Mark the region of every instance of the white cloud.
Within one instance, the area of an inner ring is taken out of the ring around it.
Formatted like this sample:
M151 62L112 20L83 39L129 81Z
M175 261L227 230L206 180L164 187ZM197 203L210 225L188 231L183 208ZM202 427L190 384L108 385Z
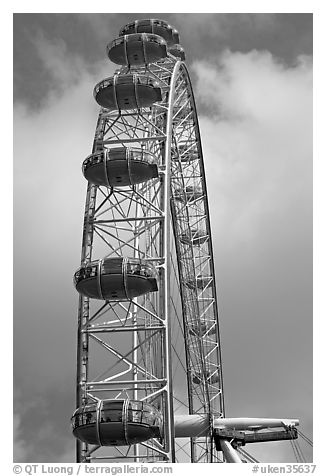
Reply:
M200 121L207 174L209 179L209 189L217 192L220 205L217 210L220 217L219 229L227 229L230 238L247 233L252 237L263 215L276 213L282 201L284 207L289 207L297 201L306 201L311 194L312 148L312 70L310 58L300 57L296 66L291 68L286 67L275 60L270 53L254 51L246 54L226 51L215 63L197 62L193 65L197 77L196 86L196 96L199 103L209 111L200 115Z
M13 432L14 436L13 445L13 461L16 462L25 462L28 451L27 445L25 440L23 438L22 439L20 434L21 430L21 419L19 415L14 413L13 418Z

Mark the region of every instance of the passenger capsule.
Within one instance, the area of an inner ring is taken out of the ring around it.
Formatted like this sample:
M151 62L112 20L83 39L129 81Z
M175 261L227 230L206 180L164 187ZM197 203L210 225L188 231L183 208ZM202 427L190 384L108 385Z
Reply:
M121 36L110 43L107 47L107 54L111 61L120 65L138 65L154 63L161 59L165 58L167 55L167 46L166 42L162 37L155 34L147 33L134 33L127 35Z
M206 232L202 230L193 228L193 229L180 235L180 242L184 244L191 244L197 246L198 246L206 242L208 238L208 236Z
M133 185L144 182L153 178L158 177L158 167L152 155L142 149L129 148L123 147L118 147L111 149L103 149L90 155L84 160L82 169L85 177L90 183L100 186L106 186L115 187Z
M121 28L119 35L120 36L133 33L150 33L158 35L164 38L168 45L174 45L179 43L179 34L177 30L170 25L165 21L157 19L145 19L141 20L136 20L128 24Z
M182 61L185 61L185 52L183 47L179 44L175 44L168 48L168 52L172 54L174 56L178 58Z
M217 371L213 373L212 373L208 371L203 372L205 373L199 372L194 372L194 375L192 379L193 383L198 385L199 384L203 382L205 380L211 385L219 382L219 376Z
M114 76L104 79L95 86L94 91L94 97L98 104L104 108L114 110L121 110L138 109L151 106L154 103L162 100L161 91L157 81L150 77L145 75L131 74L115 74Z
M92 445L109 446L125 446L137 444L156 437L160 439L162 431L162 416L158 409L150 404L141 401L125 399L123 400L109 400L109 399L86 405L77 409L71 418L73 433L76 438L84 442Z
M128 300L141 295L158 290L157 283L157 274L155 268L149 263L141 259L116 257L117 258L106 258L99 260L93 261L80 267L76 272L74 276L74 283L76 288L79 293L90 298L111 301L117 301Z
M202 319L198 322L194 322L190 323L189 327L189 331L192 335L196 335L200 337L204 336L205 335L209 336L217 334L216 333L216 327L215 322L211 321L206 321Z
M214 284L213 283L212 277L200 275L193 279L189 280L184 283L191 289L197 289L195 288L201 289L205 289L206 287L210 287Z
M188 202L192 202L204 196L202 191L200 187L190 185L188 186L184 188L186 189L178 189L174 191L173 196L176 200L184 203Z

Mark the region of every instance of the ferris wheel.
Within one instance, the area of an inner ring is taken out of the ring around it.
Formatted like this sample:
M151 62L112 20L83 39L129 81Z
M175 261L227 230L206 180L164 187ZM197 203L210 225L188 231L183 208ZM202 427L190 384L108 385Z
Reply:
M73 433L77 440L76 458L78 462L124 461L143 462L181 462L208 463L241 460L235 446L257 440L257 430L282 427L278 439L295 439L297 420L241 419L225 418L221 349L210 221L202 149L194 96L178 32L165 21L149 19L134 21L121 29L118 37L107 46L109 59L120 66L113 76L100 81L94 88L94 98L101 107L96 127L92 153L83 161L83 174L88 182L82 242L81 264L74 277L75 286L79 293L76 410L72 418ZM260 441L268 441L271 433L264 432Z

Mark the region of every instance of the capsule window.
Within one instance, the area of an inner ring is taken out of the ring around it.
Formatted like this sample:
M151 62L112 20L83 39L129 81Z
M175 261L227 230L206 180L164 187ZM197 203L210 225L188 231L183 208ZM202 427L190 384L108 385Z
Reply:
M92 404L82 408L83 409L77 409L72 418L72 424L73 428L75 428L79 426L86 425L94 423L96 423L97 416L96 409L96 404Z
M97 266L95 265L91 266L89 266L80 268L75 274L74 278L76 284L80 281L87 278L92 277L97 275Z
M109 160L118 160L125 159L127 150L125 147L116 147L118 148L109 149L108 156L109 156Z
M153 407L146 404L144 404L143 411L143 415L142 422L147 424L151 426L155 424L154 423L156 419L156 412L154 408Z
M135 423L141 423L142 419L142 402L130 402L130 408L128 412L128 421L131 421Z
M85 159L83 163L83 169L85 169L90 165L91 161L91 157L89 157Z
M151 267L147 264L142 264L141 269L141 275L145 277L152 277L153 275L153 271Z
M139 275L139 277L142 273L142 267L140 263L134 263L128 262L127 267L127 274L135 275Z
M134 26L134 25L133 21L132 23L130 23L126 25L125 26L121 31L127 30Z
M120 84L129 84L134 82L134 75L118 75L117 80L119 83Z
M153 157L142 150L140 151L134 151L132 154L132 159L135 160L140 161L144 161L150 164L154 163L155 161L155 159Z
M101 153L99 154L97 154L94 156L93 163L96 164L103 162L103 156L102 156L103 154Z
M72 425L73 430L74 429L82 425L82 420L81 415L78 414L74 416L71 421Z
M101 422L122 422L123 408L123 402L119 401L111 401L109 402L104 402L103 405L101 412Z
M134 262L129 261L127 264L127 274L138 275L138 276L149 277L154 277L155 271L153 267L149 264L148 263Z
M101 269L102 274L121 274L122 272L122 258L112 258L106 261L105 259L102 263L102 271Z
M92 272L92 268L93 267L89 266L85 268L85 278L87 278L91 277Z
M142 416L142 423L146 424L151 425L152 422L150 417L150 413L144 410Z
M71 422L73 429L79 426L80 426L80 416L78 412L79 411L75 411L71 419Z
M90 411L92 410L88 410L88 411L83 412L82 417L82 423L83 425L87 425L91 424L96 423L97 419L97 414L96 410Z
M141 27L142 26L147 26L152 22L149 20L139 20L141 21L137 21L137 28Z
M143 423L147 423L145 424L152 426L154 424L155 418L154 413L149 411L144 411L143 414Z
M140 410L133 410L132 413L132 421L135 423L141 423L142 419L142 411Z
M74 275L74 281L76 285L79 281L80 281L82 273L82 269L80 269L76 271Z
M93 277L97 275L97 271L98 269L97 265L93 265L95 266L92 266L90 276Z
M117 46L124 43L124 37L122 37L115 39L113 42L113 46Z
M105 88L113 84L113 80L111 78L106 78L108 79L104 79L102 82L98 84L96 88L98 92L101 88Z

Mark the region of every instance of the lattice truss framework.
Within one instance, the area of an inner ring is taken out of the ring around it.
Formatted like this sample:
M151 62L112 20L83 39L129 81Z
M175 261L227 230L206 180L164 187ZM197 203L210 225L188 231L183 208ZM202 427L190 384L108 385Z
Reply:
M132 67L130 72L146 73L158 80L162 91L163 101L147 109L112 111L101 109L94 138L93 151L120 146L140 148L151 154L154 160L159 166L159 177L138 185L113 189L89 184L87 192L82 249L82 264L105 257L118 257L140 258L153 263L157 270L159 291L123 302L102 302L81 296L79 307L78 404L106 398L128 398L144 400L155 404L164 414L164 435L162 439L153 439L133 447L89 447L81 442L84 461L116 460L149 461L171 461L171 442L167 436L173 431L168 417L172 407L175 414L204 413L214 417L223 416L223 396L214 270L206 188L197 116L189 77L185 66L181 64L176 82L173 105L171 161L171 225L175 235L172 241L171 256L164 256L164 193L166 129L171 76L176 64L175 57L170 57L147 67ZM211 462L219 460L210 438L176 439L176 461L189 461L189 453L193 462ZM169 374L169 364L166 353L167 331L164 298L164 277L167 261L171 263L171 276L170 291L172 369ZM169 402L170 385L174 386L173 401ZM127 68L120 68L119 74L127 73Z

